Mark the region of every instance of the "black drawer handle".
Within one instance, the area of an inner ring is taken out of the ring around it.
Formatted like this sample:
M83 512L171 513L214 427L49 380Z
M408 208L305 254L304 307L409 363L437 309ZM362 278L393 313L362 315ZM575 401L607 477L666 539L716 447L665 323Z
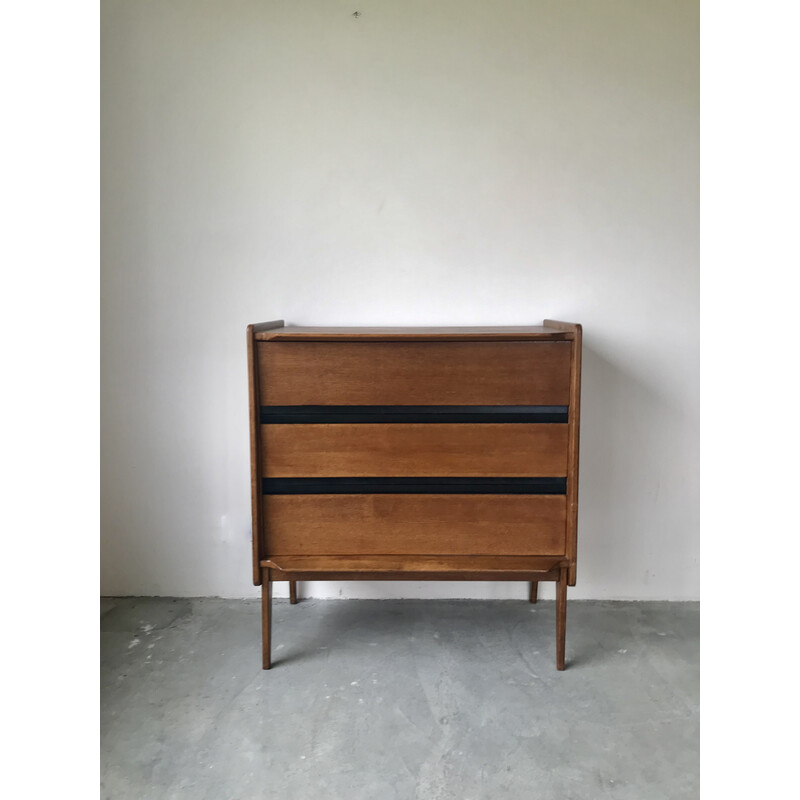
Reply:
M566 477L475 478L467 477L360 477L343 477L339 478L262 478L262 492L267 495L276 494L551 494L562 495L566 493Z
M309 405L305 406L261 406L260 411L261 424L319 424L342 423L568 423L568 406L329 406Z

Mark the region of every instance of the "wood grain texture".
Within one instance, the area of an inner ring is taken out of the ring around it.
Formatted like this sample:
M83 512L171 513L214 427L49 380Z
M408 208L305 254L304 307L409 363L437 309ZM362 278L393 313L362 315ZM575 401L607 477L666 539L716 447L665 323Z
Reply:
M262 501L269 523L264 552L271 558L280 555L395 555L418 554L456 555L565 555L566 500L564 495L531 495L339 494L315 495L264 495Z
M248 325L246 330L247 340L249 416L251 480L251 506L253 562L253 583L258 586L261 582L262 574L259 566L261 555L259 549L261 525L260 512L261 482L260 467L262 460L260 449L261 443L259 433L260 425L259 421L260 405L257 353L255 337L258 333L283 326L283 320L273 321Z
M448 327L321 327L287 326L280 330L268 330L258 334L256 338L263 341L446 341L562 341L571 339L571 332L551 327L539 326Z
M568 455L567 508L567 553L570 563L568 585L576 586L578 507L579 465L580 410L582 347L582 325L545 319L545 325L572 333L573 337L570 368L569 431Z
M469 424L408 423L368 424L268 424L261 427L263 461L262 470L263 477L433 477L452 476L475 477L562 477L567 475L568 425L553 423L491 423Z
M262 405L566 405L570 397L570 378L571 342L323 342L283 342L258 342L258 354L261 373L270 377L261 394Z
M411 572L417 574L448 572L458 573L463 580L463 573L481 572L494 574L511 571L543 574L536 580L545 580L545 576L556 570L567 563L563 557L524 556L432 555L362 555L342 556L330 555L310 556L309 555L275 556L263 561L263 565L275 571L293 575L291 580L296 580L294 573L314 574L335 570L344 573L360 573Z

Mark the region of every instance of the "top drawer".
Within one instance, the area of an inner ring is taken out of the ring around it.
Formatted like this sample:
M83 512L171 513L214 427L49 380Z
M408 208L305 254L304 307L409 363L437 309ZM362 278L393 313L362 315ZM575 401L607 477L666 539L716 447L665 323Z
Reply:
M521 342L258 342L261 405L569 405L571 342Z

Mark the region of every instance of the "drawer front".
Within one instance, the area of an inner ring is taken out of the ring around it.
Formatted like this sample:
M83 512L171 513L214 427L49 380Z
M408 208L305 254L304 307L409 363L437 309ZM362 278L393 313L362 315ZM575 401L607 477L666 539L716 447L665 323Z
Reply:
M432 405L565 405L569 404L571 343L567 342L301 342L260 342L258 346L262 405L413 405L417 406Z
M426 476L501 477L553 477L566 476L568 426L564 424L436 424L370 424L270 424L261 426L262 446L262 474L269 478L298 477Z
M561 555L565 553L566 499L564 495L494 495L354 494L322 495L264 495L262 499L267 525L264 552L268 555L393 555L419 554L444 555Z

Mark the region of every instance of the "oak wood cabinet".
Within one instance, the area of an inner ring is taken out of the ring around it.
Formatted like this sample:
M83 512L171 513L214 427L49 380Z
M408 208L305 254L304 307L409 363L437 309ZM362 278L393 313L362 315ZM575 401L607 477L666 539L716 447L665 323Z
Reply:
M263 668L271 667L271 602L273 581L289 581L291 602L296 602L297 580L529 580L531 602L536 602L539 581L556 581L556 668L564 669L567 585L575 585L576 569L581 345L581 325L547 320L541 326L476 328L322 328L285 326L281 320L247 326L250 401L253 579L262 589Z

